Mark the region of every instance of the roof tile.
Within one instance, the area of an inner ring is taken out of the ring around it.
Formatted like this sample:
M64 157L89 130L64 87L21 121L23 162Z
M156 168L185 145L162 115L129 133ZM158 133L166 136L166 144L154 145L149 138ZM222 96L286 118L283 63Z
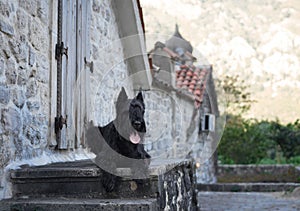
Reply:
M180 65L180 66L179 70L176 70L176 87L180 89L185 89L195 96L195 105L200 106L203 100L203 96L205 91L206 85L206 78L208 73L208 69L204 68L197 67L193 65Z

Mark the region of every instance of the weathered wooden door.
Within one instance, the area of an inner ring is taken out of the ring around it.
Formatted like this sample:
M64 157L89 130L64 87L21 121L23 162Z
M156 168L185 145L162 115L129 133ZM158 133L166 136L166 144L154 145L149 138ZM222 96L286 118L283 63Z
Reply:
M62 21L63 21L62 30L62 40L66 49L66 55L62 57L62 75L61 84L62 88L61 93L61 114L66 120L66 126L61 129L61 139L58 145L58 149L70 149L77 148L84 145L85 142L84 137L85 137L84 133L87 122L87 106L89 102L87 94L89 81L89 66L86 65L90 57L89 31L90 21L90 0L63 0L63 4L62 8L63 12Z

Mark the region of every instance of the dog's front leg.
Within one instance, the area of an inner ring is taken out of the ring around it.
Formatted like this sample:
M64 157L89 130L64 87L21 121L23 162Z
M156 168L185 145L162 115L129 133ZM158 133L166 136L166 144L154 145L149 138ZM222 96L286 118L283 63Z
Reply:
M109 192L113 191L116 185L117 180L117 176L115 174L116 168L116 164L112 158L104 151L99 153L98 154L95 160L97 165L102 169L102 174L101 181L104 188L107 192Z
M108 192L112 192L115 188L117 181L117 176L109 173L103 170L102 179L101 181L103 186L107 193Z
M134 178L139 179L145 179L149 177L149 168L150 160L151 156L144 150L143 145L139 145L137 148L137 151L135 156L136 158L135 162L133 163L131 167L132 173Z
M151 158L151 157L145 150L143 145L138 145L137 152L138 150L138 157L144 161L144 164L146 168L148 168L150 164Z

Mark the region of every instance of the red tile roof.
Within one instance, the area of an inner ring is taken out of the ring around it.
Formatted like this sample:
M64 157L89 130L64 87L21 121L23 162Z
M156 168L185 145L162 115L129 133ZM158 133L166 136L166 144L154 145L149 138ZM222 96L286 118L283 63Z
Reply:
M187 90L195 96L195 106L198 107L201 105L205 91L206 85L206 80L209 70L210 69L206 68L197 67L193 65L181 65L179 70L176 70L176 87L179 89L185 89Z

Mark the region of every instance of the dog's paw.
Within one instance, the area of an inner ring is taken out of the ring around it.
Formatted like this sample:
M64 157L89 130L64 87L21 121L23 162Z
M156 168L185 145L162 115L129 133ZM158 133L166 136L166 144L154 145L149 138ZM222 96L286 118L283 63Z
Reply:
M117 178L116 176L105 172L104 174L103 172L102 179L102 184L104 188L106 191L107 192L112 192L114 189L116 185Z

